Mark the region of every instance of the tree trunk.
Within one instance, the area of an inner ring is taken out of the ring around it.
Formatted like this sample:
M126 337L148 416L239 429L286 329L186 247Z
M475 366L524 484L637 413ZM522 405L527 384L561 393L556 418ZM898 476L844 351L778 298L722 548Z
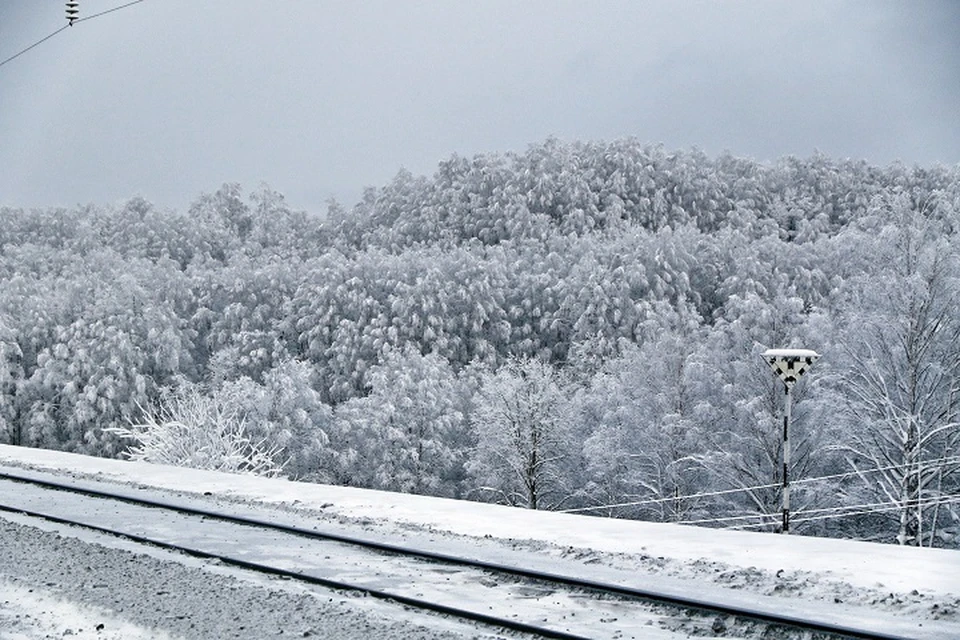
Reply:
M908 425L904 446L904 469L901 484L901 497L900 524L897 539L900 545L915 546L920 546L920 520L922 516L920 509L919 446L919 439L918 426L915 420L911 419Z
M528 507L534 510L538 510L538 455L539 445L536 427L531 432L531 448L528 472Z

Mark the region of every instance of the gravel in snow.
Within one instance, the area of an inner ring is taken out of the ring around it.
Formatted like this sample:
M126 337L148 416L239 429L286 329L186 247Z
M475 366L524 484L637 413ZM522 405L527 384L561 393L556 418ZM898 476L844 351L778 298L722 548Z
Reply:
M275 579L242 580L236 572L212 572L199 561L194 566L149 555L91 543L3 518L0 523L0 640L35 640L51 638L94 638L98 640L193 639L231 638L257 640L268 638L319 638L338 640L379 638L430 639L492 637L437 618L435 629L403 620L396 610L386 612L364 602L364 598L344 596L330 591L308 588Z

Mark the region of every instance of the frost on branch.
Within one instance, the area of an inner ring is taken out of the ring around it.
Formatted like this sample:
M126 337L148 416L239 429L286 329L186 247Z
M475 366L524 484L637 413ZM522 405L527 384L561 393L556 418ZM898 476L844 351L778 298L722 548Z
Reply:
M140 424L109 429L113 433L136 442L123 454L131 460L202 469L276 477L282 472L282 466L275 462L281 447L269 444L266 438L258 440L251 439L246 430L246 416L230 398L218 394L212 397L203 395L193 386L165 396L156 410L144 410L145 421Z
M575 454L572 406L568 398L568 387L565 377L551 365L535 359L509 360L499 371L484 376L472 422L478 443L473 458L468 464L468 472L484 493L502 503L532 509L558 509L570 498L573 493L567 484Z

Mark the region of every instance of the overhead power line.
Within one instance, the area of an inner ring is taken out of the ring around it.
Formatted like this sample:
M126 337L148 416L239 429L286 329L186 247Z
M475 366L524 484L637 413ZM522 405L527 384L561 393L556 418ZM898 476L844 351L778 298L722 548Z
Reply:
M902 504L887 501L810 510L799 512L794 522L799 523L834 519L860 515L868 515L900 511L904 508ZM760 521L741 524L735 524L724 527L725 529L740 530L738 529L765 527L776 523L771 519L776 518L780 514L755 514L711 519L695 521L699 523L718 523L739 520L755 519ZM930 507L953 504L960 504L960 495L947 494L940 496L921 500L923 507ZM688 524L693 521L679 523ZM771 520L765 523L764 519ZM806 515L815 513L819 515Z
M68 23L45 37L10 57L0 62L0 67L10 62L58 34L70 26Z
M89 16L80 18L75 21L78 23L96 18L128 7L139 3L145 0L134 0L127 3Z
M636 501L597 505L560 510L563 513L577 513L607 509L635 506L646 506L712 497L781 487L781 483L777 482L730 489L647 499ZM805 484L854 477L861 477L869 474L892 470L905 468L904 463L880 467L861 469L854 471L799 479L794 481L793 484ZM955 464L960 463L960 456L950 456L945 458L926 461L930 464Z
M814 516L806 517L798 517L797 522L803 522L837 518L857 515L861 515L899 511L903 510L903 505L885 502L886 506L878 507L871 505L864 505L864 509L852 511L845 511ZM951 504L956 504L960 503L960 496L952 495L945 495L940 497L923 500L922 504L925 508L930 507Z
M75 19L49 34L43 38L32 44L22 50L0 62L1 67L12 61L67 29L74 23L78 23L93 19L128 7L144 1L145 0L134 0L125 4L85 17Z

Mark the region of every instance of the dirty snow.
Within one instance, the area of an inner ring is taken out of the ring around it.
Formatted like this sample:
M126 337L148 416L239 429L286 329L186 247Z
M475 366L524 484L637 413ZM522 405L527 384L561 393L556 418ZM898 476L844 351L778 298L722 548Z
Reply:
M8 580L0 580L0 637L4 640L28 640L39 637L68 638L75 640L171 640L173 636L161 631L145 629L118 618L115 614L103 608L90 605L80 605L66 600L55 591Z

